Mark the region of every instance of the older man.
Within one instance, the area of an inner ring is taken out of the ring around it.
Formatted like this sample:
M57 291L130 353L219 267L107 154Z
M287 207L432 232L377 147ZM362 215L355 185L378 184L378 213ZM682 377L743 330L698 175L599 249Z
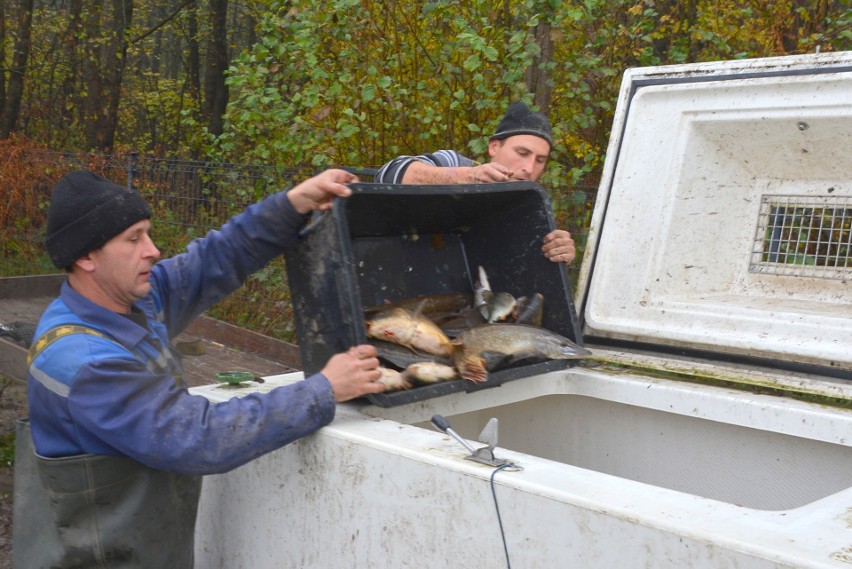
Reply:
M24 525L38 531L16 534L15 566L63 568L93 567L192 569L194 532L202 475L225 472L315 431L333 420L337 402L383 391L375 348L364 344L332 357L318 374L263 394L253 394L216 404L189 393L181 377L181 363L170 342L200 313L236 289L253 273L296 243L310 211L329 209L332 199L348 196L354 176L341 170L328 170L285 192L276 193L231 219L220 229L192 242L185 253L160 261L160 253L151 238L151 211L141 195L85 170L69 173L54 188L48 213L47 250L56 267L67 271L67 281L41 318L30 352L28 387L31 435L35 453L28 453L41 483L31 484L33 502L48 511L22 507Z

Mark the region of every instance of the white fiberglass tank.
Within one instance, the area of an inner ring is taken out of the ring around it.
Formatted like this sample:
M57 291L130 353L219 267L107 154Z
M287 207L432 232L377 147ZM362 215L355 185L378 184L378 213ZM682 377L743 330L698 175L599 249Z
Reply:
M199 567L305 568L500 567L553 568L771 569L849 567L852 562L852 241L852 52L627 70L625 74L575 300L585 343L594 356L574 367L539 374L468 393L459 392L389 408L355 402L340 405L334 422L319 432L224 475L205 478L196 543ZM468 460L469 449L429 424L435 413L445 417L458 435L472 441L492 417L499 420L499 436L492 454L519 467L502 469ZM239 394L214 387L197 390L215 401ZM263 388L302 379L296 375L268 379Z
M631 70L626 73L608 150L607 166L594 212L589 247L582 269L580 299L584 303L585 337L681 347L781 363L852 371L852 140L852 88L849 52L810 56Z

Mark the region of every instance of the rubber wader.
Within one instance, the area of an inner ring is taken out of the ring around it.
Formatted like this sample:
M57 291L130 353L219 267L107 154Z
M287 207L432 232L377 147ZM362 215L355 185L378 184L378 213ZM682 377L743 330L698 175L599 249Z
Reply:
M84 455L54 459L44 458L35 454L28 419L17 421L13 506L13 569L80 569L84 568L137 569L193 569L194 533L202 477L174 474L149 468L129 458L104 455Z

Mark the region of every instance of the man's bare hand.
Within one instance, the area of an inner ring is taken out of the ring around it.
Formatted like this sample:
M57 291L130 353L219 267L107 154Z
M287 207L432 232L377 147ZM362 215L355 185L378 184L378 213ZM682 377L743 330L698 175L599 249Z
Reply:
M377 381L382 375L378 368L379 364L374 346L364 344L350 348L347 352L334 355L321 371L331 384L336 402L344 402L371 393L381 393L384 389L384 385Z
M289 190L288 197L292 205L300 214L306 214L312 211L321 211L330 209L333 197L348 197L352 193L346 184L357 182L358 177L342 169L328 169L317 175L308 179Z
M505 182L512 180L513 172L509 169L498 162L491 162L479 165L471 168L471 181L475 183Z
M575 243L569 232L564 230L556 229L545 236L542 250L548 260L555 262L559 262L572 263L576 255Z

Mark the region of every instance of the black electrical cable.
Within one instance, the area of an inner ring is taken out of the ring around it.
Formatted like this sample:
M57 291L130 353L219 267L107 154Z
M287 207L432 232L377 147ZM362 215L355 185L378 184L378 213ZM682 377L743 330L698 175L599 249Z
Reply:
M494 478L497 472L506 468L512 467L516 466L511 463L506 463L496 468L492 473L490 479L490 485L498 520L502 542L506 559L507 569L511 569L511 566L506 539L499 507L497 500Z

